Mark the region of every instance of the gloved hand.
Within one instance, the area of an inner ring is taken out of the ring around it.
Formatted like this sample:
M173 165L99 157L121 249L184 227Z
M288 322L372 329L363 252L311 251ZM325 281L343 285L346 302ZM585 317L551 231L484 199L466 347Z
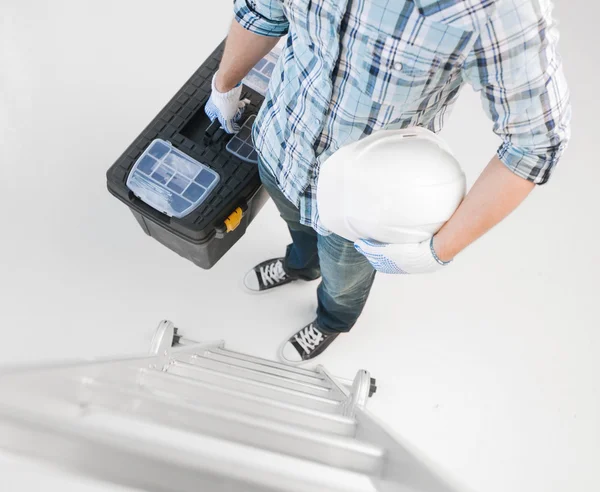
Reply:
M448 262L440 262L434 255L434 251L432 247L433 238L419 243L407 244L390 244L369 240L359 240L354 243L355 249L364 255L378 272L394 274L405 274L428 273L434 272L443 268Z
M245 107L250 101L247 99L240 100L242 88L241 83L228 92L223 93L218 91L214 85L218 71L213 77L212 82L212 91L209 99L205 106L205 111L207 115L212 121L218 119L223 129L228 133L237 133L240 129L238 122L242 115Z

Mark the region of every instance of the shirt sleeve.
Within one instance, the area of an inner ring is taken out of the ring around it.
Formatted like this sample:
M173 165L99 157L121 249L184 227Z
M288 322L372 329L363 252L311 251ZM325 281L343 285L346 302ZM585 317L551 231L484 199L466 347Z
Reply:
M234 0L234 11L237 22L244 28L259 35L274 37L281 37L287 33L289 28L289 23L285 15L282 0Z
M557 48L559 35L551 14L550 3L544 0L535 0L518 3L506 2L500 5L513 5L503 11L499 9L480 32L479 37L465 64L464 77L480 93L484 109L494 123L494 132L504 140L497 152L502 162L518 176L538 184L546 183L564 151L570 136L571 109L569 92Z

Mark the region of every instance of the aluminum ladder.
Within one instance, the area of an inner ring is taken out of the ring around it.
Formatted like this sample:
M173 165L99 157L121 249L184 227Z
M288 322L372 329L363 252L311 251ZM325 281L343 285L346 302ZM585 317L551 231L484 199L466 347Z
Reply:
M148 356L34 367L0 371L0 448L53 463L74 472L116 484L157 492L239 491L348 492L418 490L446 490L425 470L420 469L388 430L364 408L375 387L368 371L359 371L353 382L335 379L322 366L310 371L226 350L223 342L196 343L183 337L169 320L160 322Z

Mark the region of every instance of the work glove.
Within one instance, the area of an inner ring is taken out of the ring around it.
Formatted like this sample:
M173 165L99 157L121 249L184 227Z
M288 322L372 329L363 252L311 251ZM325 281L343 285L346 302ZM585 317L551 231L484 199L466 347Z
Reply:
M359 240L354 243L355 249L365 256L376 270L381 273L400 274L432 273L445 267L449 262L443 262L437 259L432 246L433 238L418 243L406 244L393 244L383 243L371 240Z
M218 91L214 85L218 71L213 77L212 82L212 91L209 99L205 106L205 112L212 122L216 119L218 119L223 129L228 133L237 133L240 129L238 122L242 115L245 107L250 101L247 99L240 100L242 88L241 83L228 92L223 93Z

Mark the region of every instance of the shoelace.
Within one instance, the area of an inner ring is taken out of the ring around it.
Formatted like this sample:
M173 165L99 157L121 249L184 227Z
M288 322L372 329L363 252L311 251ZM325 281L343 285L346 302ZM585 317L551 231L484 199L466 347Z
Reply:
M295 337L295 339L298 343L304 350L308 354L318 346L320 342L324 340L324 336L319 330L315 328L313 324L310 324L299 332Z
M286 273L283 268L283 265L281 261L277 261L264 266L265 267L260 267L260 272L263 284L266 285L271 285L280 282L285 279Z

